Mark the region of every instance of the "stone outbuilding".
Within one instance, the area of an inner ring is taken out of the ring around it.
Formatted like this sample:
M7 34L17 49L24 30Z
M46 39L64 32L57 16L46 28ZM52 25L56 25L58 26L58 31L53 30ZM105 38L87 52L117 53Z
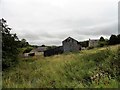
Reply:
M62 40L63 51L66 52L70 52L77 51L81 50L81 46L79 42L76 40L70 37L68 37L68 38L63 41Z
M99 40L95 39L89 39L89 45L87 46L92 47L97 47L98 45Z

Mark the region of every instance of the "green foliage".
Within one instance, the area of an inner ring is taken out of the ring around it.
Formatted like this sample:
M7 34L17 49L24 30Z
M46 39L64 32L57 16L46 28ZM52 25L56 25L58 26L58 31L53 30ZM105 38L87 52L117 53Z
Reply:
M107 43L106 41L99 41L98 43L98 47L102 47L108 44Z
M117 36L115 35L111 35L111 36L109 40L109 45L113 45L117 44L118 40Z
M120 34L117 35L118 41L117 39L119 45L120 43Z
M95 48L92 46L90 47L86 48L89 50Z
M82 41L84 42L79 42L82 47L88 47L88 41Z
M42 46L41 44L41 47L45 47L44 43Z
M25 40L27 39L22 39L20 43L21 44L21 48L29 46L29 43Z
M116 35L118 36L114 35L111 35L110 39L109 40L109 45L111 45L120 44L120 34Z
M34 48L38 48L38 46L36 45L28 45Z
M111 62L110 60L111 64L110 62L110 68L112 72L112 75L114 72L115 76L120 83L120 47L119 45L117 52L114 54L113 59L111 56Z
M104 41L106 40L102 37L101 36L99 41Z
M8 28L10 27L6 24L6 20L2 19L1 18L0 22L2 25L2 31L1 29L2 37L2 65L3 67L2 68L3 70L7 68L16 64L17 62L17 57L18 53L19 53L17 48L18 48L19 45L18 45L17 41L19 40L16 35L17 34L11 34L10 32L11 28Z
M32 47L28 47L22 52L25 53L29 53L33 48Z
M98 43L98 47L102 47L106 45L107 45L107 41L102 37L101 36Z

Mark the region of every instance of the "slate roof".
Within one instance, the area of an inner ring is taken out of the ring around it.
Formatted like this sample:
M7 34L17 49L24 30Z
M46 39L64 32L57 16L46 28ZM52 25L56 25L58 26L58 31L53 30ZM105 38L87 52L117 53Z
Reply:
M69 42L67 41L72 40L77 42L79 42L71 37L69 37L62 42Z

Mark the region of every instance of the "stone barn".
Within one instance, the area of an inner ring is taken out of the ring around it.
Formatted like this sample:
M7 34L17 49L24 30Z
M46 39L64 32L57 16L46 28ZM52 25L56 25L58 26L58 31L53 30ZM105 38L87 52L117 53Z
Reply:
M90 38L89 41L89 45L88 46L90 47L94 47L98 46L98 41L100 40L95 39L97 40L93 39L91 40Z
M81 50L81 46L79 42L76 40L70 37L68 37L68 38L63 41L62 40L63 50L64 52L68 52L77 51Z
M32 54L30 53L34 53L34 56L43 55L43 53L46 49L47 51L47 47L39 47L32 49L29 53L31 56Z

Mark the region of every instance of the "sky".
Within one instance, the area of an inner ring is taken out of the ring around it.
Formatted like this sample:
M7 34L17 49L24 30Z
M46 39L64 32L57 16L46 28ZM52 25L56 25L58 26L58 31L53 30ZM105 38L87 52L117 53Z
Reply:
M14 29L10 32L18 34L17 35L20 39L25 38L30 44L35 45L43 45L41 44L50 45L61 45L63 40L70 36L79 41L82 41L90 39L98 39L102 36L109 39L110 35L113 34L117 34L118 32L118 1L120 0L0 0L0 18L3 18L7 20L7 24Z

